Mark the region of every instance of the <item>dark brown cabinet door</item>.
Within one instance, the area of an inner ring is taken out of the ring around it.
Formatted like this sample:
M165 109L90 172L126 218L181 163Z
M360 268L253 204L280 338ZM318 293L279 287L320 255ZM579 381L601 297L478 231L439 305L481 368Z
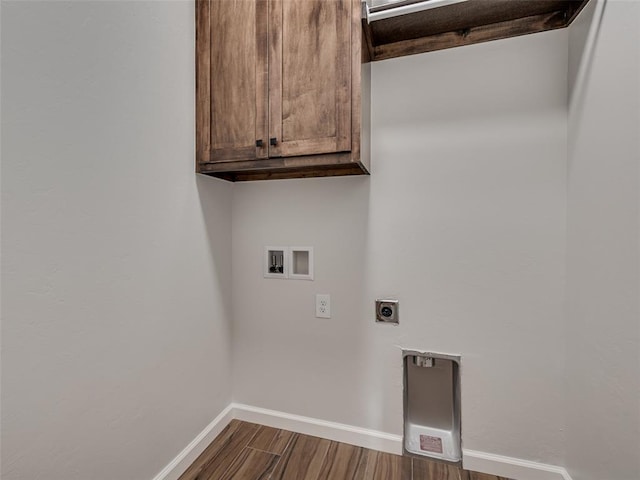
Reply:
M351 148L351 0L269 0L269 135L273 142L269 147L269 157L286 157L341 152L348 152Z
M361 0L196 0L196 172L235 181L368 174L369 157L368 140L369 117L368 102L369 69L361 47Z
M210 137L209 162L218 162L266 158L268 154L268 67L267 63L268 45L267 37L268 19L268 0L211 0L207 2L210 10L209 20L210 44Z

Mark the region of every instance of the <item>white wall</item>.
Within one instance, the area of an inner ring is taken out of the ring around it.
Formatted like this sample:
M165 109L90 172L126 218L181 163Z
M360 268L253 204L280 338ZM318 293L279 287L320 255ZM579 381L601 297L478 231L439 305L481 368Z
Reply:
M567 354L567 466L574 480L637 480L640 476L640 314L638 295L640 291L640 215L639 200L640 178L640 3L614 0L607 2L601 22L598 14L602 4L597 5L593 26L601 25L595 44L587 42L586 48L579 48L593 17L586 11L571 28L571 54L582 51L583 67L572 96L569 120Z
M235 401L395 433L401 433L401 346L463 354L463 432L465 448L568 466L574 480L637 480L640 476L640 397L639 214L640 8L637 2L609 1L595 51L586 42L594 3L568 32L557 31L373 64L373 175L369 177L275 181L235 185L193 175L193 5L189 2L2 2L2 479L151 479L231 401L230 316L234 310ZM313 245L317 256L315 282L262 279L262 245ZM390 295L401 300L401 326L394 328L373 323L373 300ZM314 293L331 293L333 319L314 319ZM567 180L566 84L572 86L569 123L569 168ZM564 324L565 279L568 286Z
M237 402L400 434L402 430L401 346L463 354L463 435L465 448L562 465L564 413L563 305L565 274L567 31L557 31L375 63L372 68L373 176L366 177L259 182L235 185L233 200L234 397ZM263 245L314 245L316 281L286 281L261 278ZM391 295L400 299L400 327L374 324L374 299ZM314 294L331 293L333 319L314 319Z
M2 480L96 480L151 479L230 402L230 310L231 186L221 181L195 177L193 172L194 108L194 40L192 2L2 2Z

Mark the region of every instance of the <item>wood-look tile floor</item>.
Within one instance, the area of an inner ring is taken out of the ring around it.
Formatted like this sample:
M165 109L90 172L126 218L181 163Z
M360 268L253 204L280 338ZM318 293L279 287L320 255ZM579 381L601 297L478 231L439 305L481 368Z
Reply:
M182 475L179 480L387 480L507 480L500 477L462 470L449 465L385 453L319 438L240 421L233 420Z

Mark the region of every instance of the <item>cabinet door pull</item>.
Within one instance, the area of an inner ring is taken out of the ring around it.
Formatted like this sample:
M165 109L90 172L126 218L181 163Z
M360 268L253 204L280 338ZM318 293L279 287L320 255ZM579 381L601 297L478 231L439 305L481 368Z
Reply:
M271 138L270 139L270 145L272 146L276 146L278 142L277 143L277 138L275 137Z
M262 139L258 139L257 141L256 139L256 147L259 148L263 147L264 144Z

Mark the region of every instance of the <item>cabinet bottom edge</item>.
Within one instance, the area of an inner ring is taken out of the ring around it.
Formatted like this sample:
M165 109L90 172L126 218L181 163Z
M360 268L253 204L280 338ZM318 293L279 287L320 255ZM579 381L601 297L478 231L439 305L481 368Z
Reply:
M277 168L251 171L247 170L233 171L235 170L211 172L201 171L200 173L233 182L285 179L322 177L342 176L365 175L370 175L369 171L360 163L351 163L349 164L342 164L318 166L306 167L284 168Z

